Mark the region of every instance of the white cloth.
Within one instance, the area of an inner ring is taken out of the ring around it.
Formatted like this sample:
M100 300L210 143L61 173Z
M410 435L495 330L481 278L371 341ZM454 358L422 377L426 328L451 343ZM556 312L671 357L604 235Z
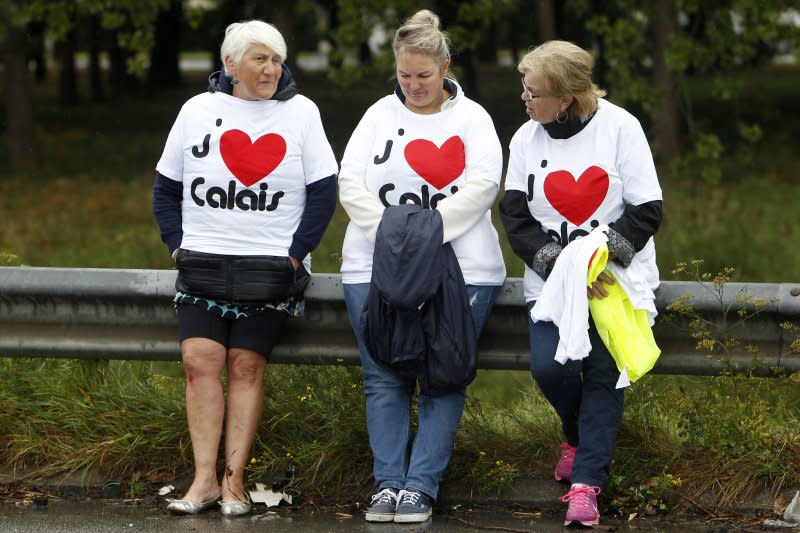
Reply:
M312 101L299 94L286 101L249 101L218 92L196 95L184 104L171 130L156 170L167 178L183 183L182 215L183 229L182 247L196 251L236 255L287 255L305 206L305 186L337 173L337 163L324 131L318 109Z
M569 360L579 360L588 356L592 348L588 332L589 307L587 291L587 276L589 265L594 254L600 246L608 241L608 225L601 225L586 236L574 240L561 252L530 313L531 318L535 322L544 320L553 322L559 329L559 341L554 359L562 364ZM646 281L647 265L634 256L634 260L628 268L623 268L612 261L607 262L606 270L615 278L616 282L628 297L634 309L642 309L647 311L651 327L657 314L655 304L655 294ZM628 376L624 376L618 386L628 386L624 382Z
M591 344L588 333L589 323L589 311L587 291L587 273L589 264L593 255L601 244L606 243L608 226L602 226L585 237L573 241L561 252L539 296L531 310L530 315L533 321L551 321L559 329L559 340L554 359L563 365L568 360L580 360L588 356L591 350Z
M424 115L411 112L394 93L380 99L367 110L349 140L342 160L339 182L340 200L350 218L343 245L342 283L365 283L370 282L375 231L384 207L414 202L428 208L437 208L441 201L446 241L450 240L467 284L484 285L501 285L505 278L505 267L497 233L491 221L490 208L499 187L502 174L502 150L490 116L481 106L463 95L461 88L457 87L456 96L448 101L437 114Z
M635 117L623 109L601 98L596 114L583 130L568 139L552 139L540 123L528 121L517 130L510 143L510 156L505 189L521 191L528 195L530 212L554 241L565 247L576 238L585 235L600 225L613 223L622 216L626 205L638 205L663 198L649 145L641 126ZM658 286L658 272L656 264L654 243L652 238L638 254L642 281L653 290ZM524 278L524 293L526 301L537 300L545 281L526 264Z

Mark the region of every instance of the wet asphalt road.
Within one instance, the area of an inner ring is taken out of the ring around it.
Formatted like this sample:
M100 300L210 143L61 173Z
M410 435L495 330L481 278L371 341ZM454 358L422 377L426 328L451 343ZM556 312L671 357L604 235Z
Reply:
M542 516L537 513L516 513L509 510L481 510L477 511L436 509L433 518L426 523L413 525L383 524L367 524L360 512L342 512L336 509L308 510L281 509L272 513L260 506L251 516L234 519L223 519L217 510L196 516L172 516L161 507L153 505L88 501L50 500L47 505L24 505L18 502L0 503L0 532L38 533L65 532L97 533L114 532L160 533L177 532L191 532L198 533L267 531L273 533L457 533L496 531L516 533L545 533L575 531L561 527L561 516ZM628 524L605 518L602 524L613 526L616 532L691 533L708 531L707 527L694 523L671 524L654 521L635 521Z

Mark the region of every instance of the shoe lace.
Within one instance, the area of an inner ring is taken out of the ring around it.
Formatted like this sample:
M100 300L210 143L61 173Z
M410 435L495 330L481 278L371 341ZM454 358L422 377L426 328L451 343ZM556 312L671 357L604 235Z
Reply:
M371 500L371 504L380 503L392 503L396 497L395 492L388 488L382 490L378 493L372 496Z
M560 445L560 449L562 450L561 456L561 460L574 461L574 456L576 452L577 448L570 445L566 442L562 442Z
M399 496L400 504L406 504L417 505L421 495L419 492L413 491L408 491L402 490Z
M575 508L589 510L593 504L593 500L590 496L596 496L600 494L601 490L599 486L576 485L578 486L572 486L568 492L560 498L562 502L570 502L570 508Z

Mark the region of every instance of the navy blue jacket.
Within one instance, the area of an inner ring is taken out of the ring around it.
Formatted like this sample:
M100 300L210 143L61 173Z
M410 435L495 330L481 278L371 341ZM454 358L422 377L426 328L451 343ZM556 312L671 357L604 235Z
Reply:
M414 204L405 204L386 208L377 231L370 288L361 317L361 332L367 350L380 366L418 377L422 393L434 396L462 389L475 378L477 359L477 341L464 279L457 259L450 244L442 245L443 229L441 215L435 210L424 209Z

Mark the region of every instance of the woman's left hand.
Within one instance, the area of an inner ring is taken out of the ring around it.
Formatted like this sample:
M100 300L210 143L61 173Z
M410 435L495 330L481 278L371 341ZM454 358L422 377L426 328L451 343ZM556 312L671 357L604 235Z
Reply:
M602 299L608 296L608 293L603 284L612 285L616 283L614 278L609 274L605 272L601 272L596 279L587 289L587 295L589 299L595 298Z
M295 258L291 256L288 256L291 263L295 271L296 270L299 268L300 264L300 262Z

